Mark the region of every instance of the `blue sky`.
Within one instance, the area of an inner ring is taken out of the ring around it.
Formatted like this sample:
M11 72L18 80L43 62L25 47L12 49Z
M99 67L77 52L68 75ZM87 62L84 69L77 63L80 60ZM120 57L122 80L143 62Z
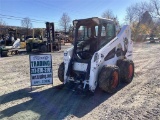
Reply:
M127 7L135 3L143 1L150 1L148 0L0 0L0 19L1 19L7 23L8 25L12 25L21 26L21 19L25 17L28 17L32 19L36 19L36 22L32 22L34 28L41 27L45 27L45 21L54 22L55 22L56 28L59 28L59 21L63 13L65 12L70 16L71 20L78 19L93 17L101 17L102 13L106 10L108 9L112 10L115 15L117 15L118 18L121 24L123 25L126 12L125 12ZM10 17L13 16L15 17ZM17 17L19 18L14 18ZM14 20L17 19L19 20Z

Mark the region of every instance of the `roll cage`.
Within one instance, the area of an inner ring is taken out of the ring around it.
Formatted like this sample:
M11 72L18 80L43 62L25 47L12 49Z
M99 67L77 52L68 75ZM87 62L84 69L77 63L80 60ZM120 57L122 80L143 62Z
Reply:
M94 53L100 49L113 39L116 35L115 22L111 20L109 20L98 18L90 18L86 19L74 20L73 23L75 30L75 34L74 39L75 37L74 48L74 55L75 59L87 60L87 61L91 59Z

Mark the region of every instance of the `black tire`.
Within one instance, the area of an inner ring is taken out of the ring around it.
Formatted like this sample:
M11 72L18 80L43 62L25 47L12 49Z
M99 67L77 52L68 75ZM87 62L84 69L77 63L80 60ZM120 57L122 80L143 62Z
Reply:
M26 45L26 50L27 52L31 52L32 50L31 45L29 44Z
M61 82L64 82L64 72L65 68L64 63L63 61L59 66L58 71L58 77Z
M47 46L45 45L41 45L40 50L42 52L47 52Z
M119 66L120 72L120 79L122 82L129 83L131 82L134 76L134 64L132 60L129 60L126 59L122 60L118 60L117 63L118 68Z
M98 83L100 88L104 91L109 93L113 93L117 91L117 88L119 84L119 68L116 66L104 66L101 70L100 74L99 75Z

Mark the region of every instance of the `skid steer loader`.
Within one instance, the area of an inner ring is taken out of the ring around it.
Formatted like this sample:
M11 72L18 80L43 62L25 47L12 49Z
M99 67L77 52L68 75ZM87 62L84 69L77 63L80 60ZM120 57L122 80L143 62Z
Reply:
M75 31L74 42L74 47L70 48L64 52L64 62L60 64L58 71L58 76L60 80L64 85L72 81L78 88L83 90L87 89L93 93L98 85L103 91L110 93L114 93L117 89L118 84L122 81L128 83L132 81L134 74L134 64L132 60L132 49L133 43L131 39L131 31L129 25L124 25L120 30L116 29L118 28L116 22L108 19L98 18L96 17L92 18L74 20L73 23Z

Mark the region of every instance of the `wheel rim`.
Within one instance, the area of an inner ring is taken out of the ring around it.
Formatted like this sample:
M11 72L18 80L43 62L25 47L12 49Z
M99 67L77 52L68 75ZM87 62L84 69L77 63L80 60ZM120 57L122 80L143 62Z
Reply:
M129 66L129 72L128 77L129 79L132 78L133 72L133 65L131 63Z
M118 72L116 71L113 72L112 81L113 81L112 84L112 88L116 88L118 84Z

